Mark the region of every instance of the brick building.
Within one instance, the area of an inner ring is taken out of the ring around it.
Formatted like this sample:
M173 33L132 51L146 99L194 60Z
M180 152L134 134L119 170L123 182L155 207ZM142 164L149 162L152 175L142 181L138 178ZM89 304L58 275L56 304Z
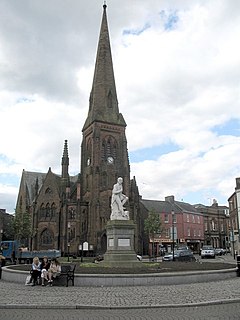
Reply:
M153 211L159 214L161 218L161 233L154 238L155 246L155 254L158 255L159 254L160 244L162 245L169 251L172 247L173 241L175 247L186 245L191 248L195 252L199 252L201 247L204 242L204 217L202 213L193 206L189 204L184 202L176 201L173 196L165 197L165 201L158 201L148 200L142 199L140 203L142 207L140 210L148 212ZM150 244L150 252L152 246ZM152 242L152 239L149 240Z
M215 248L229 248L229 211L227 206L222 206L218 205L217 201L214 199L211 206L206 206L201 204L195 205L196 209L203 214L204 218L204 244L213 246Z

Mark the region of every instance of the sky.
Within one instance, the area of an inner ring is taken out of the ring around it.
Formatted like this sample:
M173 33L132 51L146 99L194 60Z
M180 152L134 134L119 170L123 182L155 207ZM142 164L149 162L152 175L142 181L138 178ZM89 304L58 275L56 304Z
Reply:
M144 199L164 200L165 196L174 195L176 200L192 204L201 203L210 206L215 198L220 205L227 205L227 200L235 190L236 178L240 176L240 2L225 0L120 0L107 0L107 13L119 107L127 124L126 132L131 170L131 177L135 176L140 193ZM0 121L1 125L0 148L0 207L10 213L14 213L22 170L47 173L49 166L55 174L60 174L64 140L68 140L70 162L69 171L72 176L80 172L80 147L82 139L82 128L87 115L104 1L96 0L87 1L79 0L0 0Z

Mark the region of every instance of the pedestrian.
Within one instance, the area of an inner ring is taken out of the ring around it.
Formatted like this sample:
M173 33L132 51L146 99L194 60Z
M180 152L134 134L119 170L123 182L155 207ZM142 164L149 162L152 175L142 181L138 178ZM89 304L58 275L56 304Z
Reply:
M50 267L50 263L48 259L48 257L44 256L46 257L43 257L41 265L41 276L42 286L44 286L45 279L46 281L50 280L48 278L48 271Z
M2 267L4 267L6 262L6 261L5 257L1 254L0 255L0 278L1 280L2 272Z
M41 264L38 257L34 257L33 260L31 272L32 278L32 286L35 286L38 282L39 278L40 280L41 274Z
M53 278L55 278L60 275L61 271L61 266L59 261L55 258L53 259L52 259L49 270L48 271L48 275L49 279L48 281L50 284L51 285L53 281Z

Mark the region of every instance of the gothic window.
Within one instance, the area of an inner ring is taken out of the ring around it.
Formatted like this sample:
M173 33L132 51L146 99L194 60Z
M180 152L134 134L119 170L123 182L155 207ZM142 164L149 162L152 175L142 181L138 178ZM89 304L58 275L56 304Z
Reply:
M90 165L91 161L92 151L92 143L90 139L89 139L87 143L86 150L87 151L85 157L86 155L86 164L89 165Z
M46 229L41 233L40 238L40 243L43 245L49 245L53 244L53 233L48 229Z
M69 234L68 236L70 237L68 238L69 240L70 241L74 239L76 234L75 227L72 227L69 232Z
M69 209L68 207L68 217L70 220L74 220L76 217L76 212L75 208L70 207Z
M51 207L51 216L54 217L55 217L56 213L56 206L54 202Z
M88 191L89 189L89 175L87 173L86 178L86 187Z
M40 217L43 218L45 217L45 210L43 202L40 207Z
M111 158L116 159L117 157L117 144L116 139L111 136L107 136L104 141L103 140L102 145L101 156L102 160L106 161L108 157L113 157Z
M45 192L45 194L51 194L52 192L52 190L48 187Z
M111 91L109 91L108 96L107 102L108 108L112 108L113 100Z
M50 205L51 204L47 203L46 208L46 218L49 217L50 217Z

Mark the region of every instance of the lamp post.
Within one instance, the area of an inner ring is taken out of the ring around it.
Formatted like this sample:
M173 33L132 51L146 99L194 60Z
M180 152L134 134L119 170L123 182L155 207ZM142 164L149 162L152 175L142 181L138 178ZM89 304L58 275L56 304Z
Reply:
M173 251L172 249L173 253L173 262L175 260L174 253L174 211L172 211L172 241Z
M68 251L68 263L69 261L69 253L70 245L69 241L67 246L68 248L67 253Z

